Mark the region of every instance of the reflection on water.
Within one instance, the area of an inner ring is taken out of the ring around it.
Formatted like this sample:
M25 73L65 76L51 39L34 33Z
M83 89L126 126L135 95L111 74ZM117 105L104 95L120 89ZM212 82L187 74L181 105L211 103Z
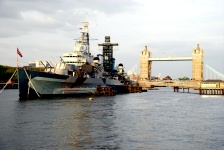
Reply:
M202 98L224 98L222 95L201 95Z
M137 93L103 97L94 97L94 101L89 101L88 97L56 99L46 100L47 99L20 102L18 99L18 94L17 90L5 90L0 96L0 134L0 149L134 149L206 149L224 149L224 96L202 96L198 94L186 93L178 93L169 88L162 88L159 90L152 90L141 94Z

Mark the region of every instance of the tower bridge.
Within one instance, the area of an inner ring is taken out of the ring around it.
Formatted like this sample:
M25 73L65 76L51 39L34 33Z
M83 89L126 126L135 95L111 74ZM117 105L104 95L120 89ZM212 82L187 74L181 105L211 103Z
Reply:
M220 80L216 80L204 81L204 61L203 63L204 56L204 52L202 48L201 49L198 43L196 47L192 51L192 56L167 57L150 57L152 56L152 52L148 51L147 47L146 45L144 50L140 52L140 80L138 80L138 83L144 88L146 88L154 86L170 86L174 88L174 91L179 91L179 88L186 89L188 89L188 93L189 92L189 88L198 89L200 94L215 94L220 95L218 94L224 95L224 81ZM185 81L173 80L166 80L160 81L151 80L152 78L152 61L192 61L192 79L190 80ZM217 75L222 78L224 78L224 75L205 64L205 69L209 68L208 69Z
M140 80L147 80L151 81L152 77L152 61L192 61L192 80L195 81L203 81L204 79L204 73L203 75L204 66L203 62L204 56L204 52L202 48L201 49L198 43L196 47L192 51L192 56L188 56L170 57L157 57L153 58L152 56L152 52L149 51L146 45L144 50L140 52Z

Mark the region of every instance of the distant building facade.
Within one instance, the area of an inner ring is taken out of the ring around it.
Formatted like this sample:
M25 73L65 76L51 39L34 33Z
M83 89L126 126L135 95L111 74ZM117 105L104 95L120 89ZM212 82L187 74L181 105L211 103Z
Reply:
M220 88L224 89L224 81L220 80L216 80L214 79L212 80L206 80L201 82L201 88Z
M47 65L46 61L44 64L44 62L40 60L37 60L29 62L29 66L35 68L45 68L46 64Z

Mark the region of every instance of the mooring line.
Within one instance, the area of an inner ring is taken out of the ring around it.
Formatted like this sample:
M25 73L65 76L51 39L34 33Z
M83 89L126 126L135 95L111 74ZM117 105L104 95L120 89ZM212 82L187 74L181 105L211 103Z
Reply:
M41 97L36 90L33 84L32 83L32 82L27 73L24 67L24 70L28 79L30 80L28 81L32 84L31 85L38 96L40 99Z

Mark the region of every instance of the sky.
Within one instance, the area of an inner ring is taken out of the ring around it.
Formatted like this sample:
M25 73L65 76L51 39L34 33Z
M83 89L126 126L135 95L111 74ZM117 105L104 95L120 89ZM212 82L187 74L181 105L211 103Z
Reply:
M65 53L73 50L74 40L80 36L79 28L84 20L89 22L89 31L91 39L90 44L90 50L92 54L96 56L102 52L98 46L99 43L104 43L104 36L111 36L111 43L118 43L119 47L115 47L114 56L116 60L116 64L123 63L126 72L131 71L137 71L140 69L134 66L139 66L140 60L140 52L147 46L152 53L152 57L185 56L192 56L192 50L199 44L204 51L204 62L219 72L224 73L224 0L139 0L111 0L109 1L103 0L47 0L0 0L0 65L16 66L17 46L23 55L19 60L19 66L28 65L30 61L39 60L54 62L59 60L58 58ZM175 78L186 76L191 78L192 70L192 61L169 61L167 62L152 62L152 75L156 77L159 73L163 77L168 75Z

